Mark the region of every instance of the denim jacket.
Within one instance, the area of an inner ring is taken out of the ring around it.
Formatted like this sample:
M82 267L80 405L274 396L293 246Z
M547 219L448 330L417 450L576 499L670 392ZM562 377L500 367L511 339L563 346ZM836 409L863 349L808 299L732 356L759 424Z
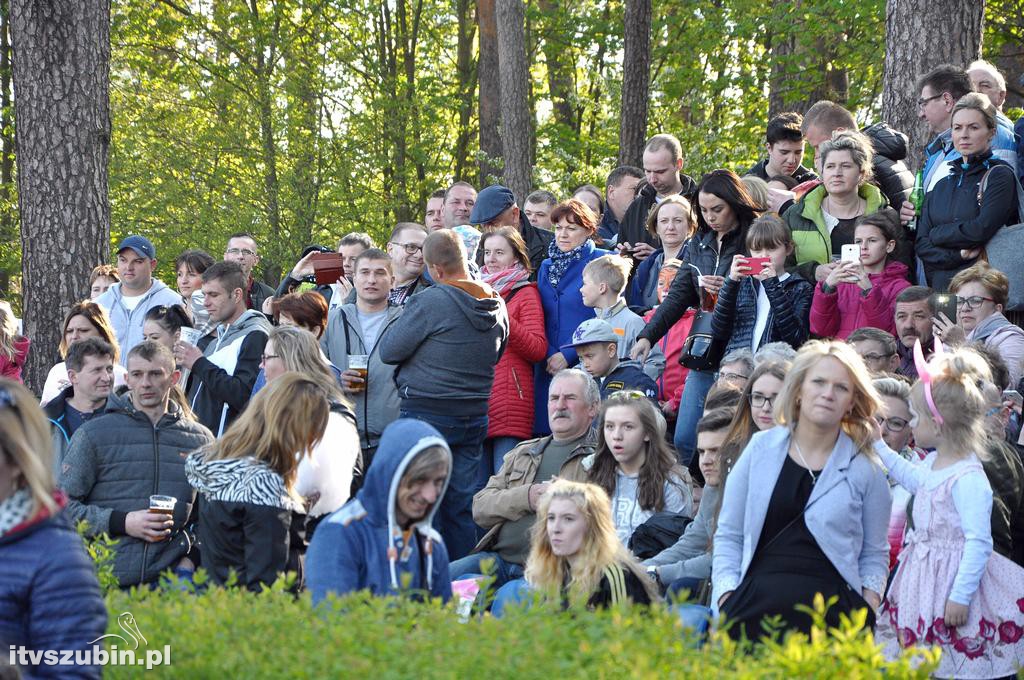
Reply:
M848 584L859 594L864 587L882 594L886 580L888 563L887 530L891 507L891 495L884 470L874 458L857 451L854 442L842 432L813 489L804 514L805 524L823 552ZM717 610L717 604L722 595L737 588L751 563L761 534L771 498L789 447L790 429L779 426L755 434L736 463L728 478L714 541L712 576L713 582L712 606Z

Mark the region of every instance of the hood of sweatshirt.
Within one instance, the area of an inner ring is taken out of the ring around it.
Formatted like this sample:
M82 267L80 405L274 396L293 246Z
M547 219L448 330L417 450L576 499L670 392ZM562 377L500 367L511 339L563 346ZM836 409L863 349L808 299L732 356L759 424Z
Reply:
M492 289L488 284L478 281L460 280L437 286L438 290L443 291L459 308L465 317L474 328L481 332L490 330L499 325L504 315L502 311L504 304L499 294Z
M884 269L881 273L873 274L869 274L869 279L874 286L878 283L884 283L896 280L908 280L908 274L909 270L907 266L901 262L893 260L887 263Z
M980 322L972 332L968 335L968 339L972 341L986 341L996 336L1024 335L1024 330L1013 324L1000 312L996 312Z
M259 330L269 334L271 328L271 324L263 314L254 310L246 310L236 321L226 327L222 326L218 326L219 338L219 346L223 346L229 344L236 338L244 335L253 330Z

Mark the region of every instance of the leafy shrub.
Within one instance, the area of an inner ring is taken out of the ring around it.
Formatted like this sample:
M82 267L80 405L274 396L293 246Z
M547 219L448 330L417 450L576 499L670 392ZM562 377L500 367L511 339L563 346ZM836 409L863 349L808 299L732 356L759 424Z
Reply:
M354 595L334 603L334 607L312 611L308 594L298 599L288 594L281 583L257 595L236 589L211 588L200 595L177 591L112 591L108 596L112 632L117 632L116 616L131 611L150 649L171 646L171 665L154 668L156 677L234 677L257 678L303 677L396 678L656 678L679 677L780 678L919 678L927 678L935 656L928 652L928 663L914 670L909 662L886 663L876 645L858 628L862 621L844 622L842 629L826 635L823 622L824 603L818 602L819 626L810 639L796 634L752 651L716 635L702 648L683 630L676 616L666 609L564 613L543 607L509 612L501 621L487 615L461 624L452 606ZM108 678L135 677L137 669L109 665L104 672Z

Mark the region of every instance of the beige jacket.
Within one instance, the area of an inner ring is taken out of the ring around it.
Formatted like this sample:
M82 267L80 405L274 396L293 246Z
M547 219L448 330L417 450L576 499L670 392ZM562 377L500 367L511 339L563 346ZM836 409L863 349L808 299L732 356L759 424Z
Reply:
M488 531L475 548L474 552L487 551L495 542L501 527L506 521L514 521L532 512L529 506L529 488L533 483L544 451L552 440L551 436L524 441L506 455L501 469L490 478L486 486L473 497L473 520ZM591 430L584 439L569 456L558 473L558 478L574 481L586 481L588 476L582 465L582 459L596 451L597 441L595 431Z

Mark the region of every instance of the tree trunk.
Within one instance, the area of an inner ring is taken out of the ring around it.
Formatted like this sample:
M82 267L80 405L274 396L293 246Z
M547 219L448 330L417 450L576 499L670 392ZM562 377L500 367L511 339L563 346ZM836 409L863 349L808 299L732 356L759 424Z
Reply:
M456 68L458 87L459 115L459 124L454 153L454 179L462 179L468 175L471 163L470 154L470 146L473 132L471 123L475 104L476 74L476 66L473 59L473 44L476 31L476 27L473 16L473 0L457 0L458 32L456 59Z
M907 164L917 170L923 163L922 151L932 135L918 117L917 100L920 94L916 87L917 80L935 66L946 63L965 66L980 56L981 52L984 6L983 0L964 2L960 0L890 0L887 4L886 29L886 44L882 101L882 118L893 127L906 133L910 140Z
M502 100L501 96L498 31L495 0L478 0L477 7L479 27L479 47L478 68L479 94L479 147L481 153L479 163L479 186L490 184L490 180L501 175L501 158L503 154L502 138L500 133Z
M652 0L626 0L624 34L623 78L621 99L619 149L618 164L641 167L643 150L645 144L648 114L650 63L650 40L652 17Z
M496 10L502 104L502 142L504 161L503 183L514 193L518 203L522 205L532 186L532 167L530 159L530 140L531 126L529 117L528 88L528 66L526 56L524 24L525 12L522 0L496 0Z
M542 16L546 18L546 25L541 36L543 52L546 66L549 95L551 100L554 120L573 140L579 136L579 122L576 114L574 76L575 65L571 42L572 38L563 31L559 19L559 13L567 10L564 6L552 0L539 0L538 7Z
M14 149L12 109L12 86L9 5L8 0L0 0L0 243L14 243L18 238L16 217L12 203L14 196ZM14 297L10 279L15 275L14 266L0 269L0 291L9 299Z
M23 260L25 332L34 341L24 373L29 387L39 394L59 342L62 319L71 303L88 296L89 274L95 265L109 261L110 213L108 194L108 166L111 125L109 108L110 0L10 0L16 116L17 174Z

